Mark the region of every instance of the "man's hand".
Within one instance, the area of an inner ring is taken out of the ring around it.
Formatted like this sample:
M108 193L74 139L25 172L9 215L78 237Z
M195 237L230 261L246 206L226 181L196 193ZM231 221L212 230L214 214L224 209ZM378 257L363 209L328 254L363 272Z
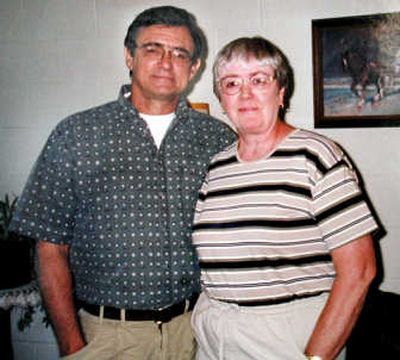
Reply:
M53 326L58 343L61 356L65 356L76 352L85 346L85 342L81 332L73 300L72 278L68 261L69 247L66 245L58 245L43 241L38 241L37 247L39 279L39 283L44 304Z

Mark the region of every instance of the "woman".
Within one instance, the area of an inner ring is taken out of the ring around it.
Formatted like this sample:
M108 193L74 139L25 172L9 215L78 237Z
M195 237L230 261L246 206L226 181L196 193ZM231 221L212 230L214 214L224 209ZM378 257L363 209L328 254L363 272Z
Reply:
M289 103L291 70L285 57L278 48L261 37L237 39L226 45L217 56L214 66L214 91L238 134L237 142L214 157L201 191L195 214L193 241L198 253L202 276L203 292L193 313L192 323L199 346L198 359L291 359L334 359L341 351L362 307L368 287L375 275L375 259L370 233L376 229L377 225L365 201L354 170L341 149L332 141L318 134L294 128L282 120Z

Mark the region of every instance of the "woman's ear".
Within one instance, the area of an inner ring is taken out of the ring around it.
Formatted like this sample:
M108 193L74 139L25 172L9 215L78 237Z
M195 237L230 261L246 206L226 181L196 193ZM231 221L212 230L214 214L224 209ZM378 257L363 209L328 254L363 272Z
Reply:
M284 108L285 104L284 103L285 92L286 90L283 86L279 91L279 103L280 107Z

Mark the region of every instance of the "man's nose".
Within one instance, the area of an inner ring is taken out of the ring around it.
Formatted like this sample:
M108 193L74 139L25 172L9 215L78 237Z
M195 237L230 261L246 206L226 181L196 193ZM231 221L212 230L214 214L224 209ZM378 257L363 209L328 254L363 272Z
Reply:
M160 58L160 62L163 67L171 67L172 65L172 51L168 49L163 49L163 51Z

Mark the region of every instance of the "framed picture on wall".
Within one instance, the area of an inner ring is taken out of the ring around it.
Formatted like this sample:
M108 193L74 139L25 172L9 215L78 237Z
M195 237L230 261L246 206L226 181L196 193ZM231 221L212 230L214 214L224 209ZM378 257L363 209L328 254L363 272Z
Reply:
M312 20L314 104L315 128L349 127L379 127L400 126L400 12L393 13L337 18Z
M204 102L190 102L189 105L191 107L195 110L202 112L206 114L210 114L210 111L209 104Z

